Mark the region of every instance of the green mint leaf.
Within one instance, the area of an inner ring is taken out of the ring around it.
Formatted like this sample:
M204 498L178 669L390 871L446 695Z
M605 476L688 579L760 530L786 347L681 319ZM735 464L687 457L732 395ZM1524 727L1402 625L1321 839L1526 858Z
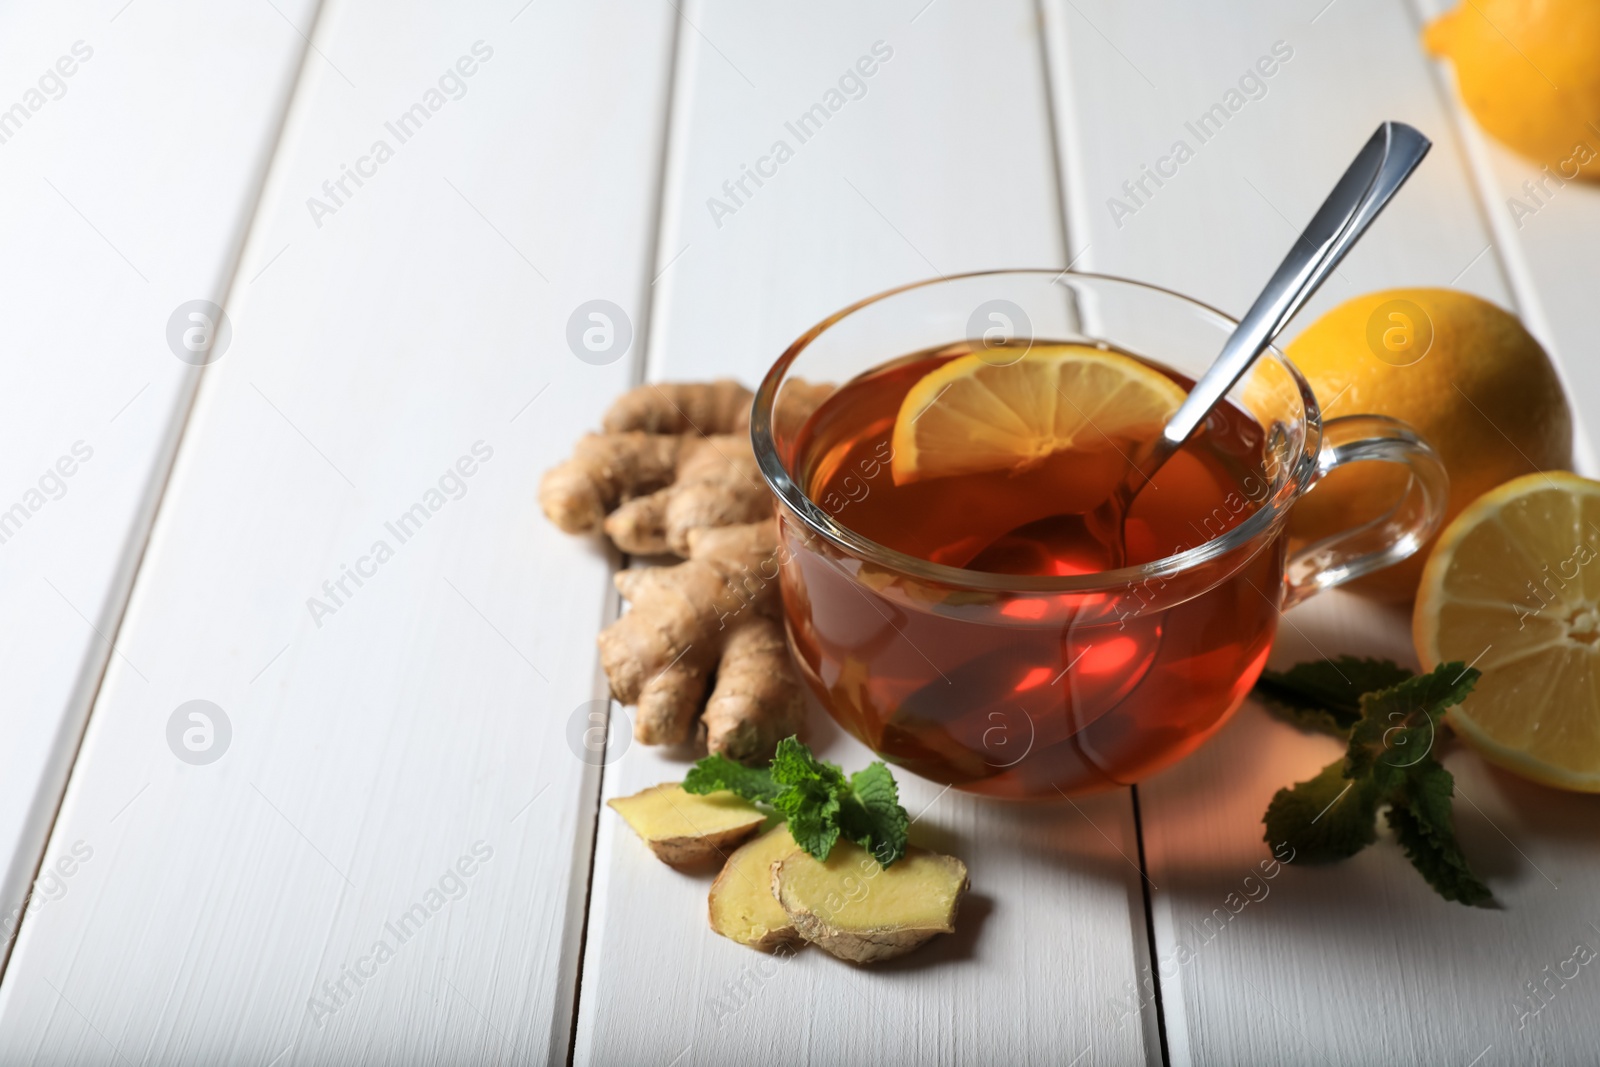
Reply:
M1270 803L1263 820L1266 827L1265 841L1274 848L1286 842L1294 851L1291 862L1313 864L1330 862L1348 858L1376 840L1375 818L1379 796L1370 779L1352 779L1345 776L1345 760L1338 760L1328 765L1316 777L1277 792Z
M799 846L820 861L825 861L840 837L840 828L838 824L839 800L836 796L825 795L819 800L817 793L784 793L778 800L779 810L786 816L791 835Z
M908 842L909 816L898 800L898 788L892 774L883 762L875 762L850 777L850 793L841 802L839 821L844 835L873 854L881 866L886 868L904 856Z
M1324 862L1348 857L1375 840L1374 816L1380 804L1389 804L1388 822L1411 863L1435 891L1448 900L1474 905L1493 899L1488 886L1472 872L1455 835L1452 802L1454 779L1432 754L1444 711L1467 698L1480 673L1454 661L1421 676L1408 677L1359 696L1360 717L1350 726L1347 756L1325 768L1316 778L1275 794L1264 818L1268 844L1286 843L1296 850L1292 862ZM1329 678L1314 665L1315 670L1302 672L1294 684L1300 695ZM1320 712L1335 725L1337 708L1322 707ZM1382 662L1345 659L1338 661L1341 667Z
M841 836L872 852L883 868L905 856L910 818L898 800L898 789L890 770L878 761L847 779L839 766L819 759L795 737L780 740L769 768L750 768L716 754L703 758L687 773L683 786L687 792L701 794L724 790L773 808L786 819L795 842L818 860L826 860Z
M904 856L910 819L898 801L898 788L888 768L880 761L847 779L839 766L819 759L794 736L779 741L770 767L774 793L767 802L787 819L792 836L803 849L819 860L826 860L841 836L870 851L884 868Z
M1408 777L1403 795L1395 799L1388 814L1388 821L1409 860L1432 888L1447 900L1473 906L1492 901L1492 894L1488 887L1470 868L1455 835L1451 802L1453 778L1449 771L1430 759L1425 770L1420 767Z
M1352 728L1345 770L1352 777L1371 776L1386 799L1402 787L1409 771L1431 757L1442 715L1447 708L1461 702L1471 691L1480 673L1459 662L1441 664L1432 671L1362 697L1362 719Z
M808 747L792 736L778 741L771 766L772 779L780 785L789 786L818 785L830 792L843 789L846 784L842 770L834 764L816 759Z
M1454 789L1453 775L1436 760L1431 758L1420 763L1411 771L1400 794L1390 798L1392 803L1409 808L1424 829L1429 831L1453 834L1453 813L1452 800Z
M782 790L773 780L770 769L749 767L714 753L698 761L688 772L683 783L684 791L693 794L705 794L728 789L746 800L770 804Z
M843 772L836 766L818 759L794 736L778 742L772 762L772 777L780 791L771 802L787 819L796 842L817 859L826 860L840 835L838 816L841 796L847 787Z
M1320 732L1344 739L1361 716L1360 699L1363 694L1391 687L1412 676L1412 672L1388 660L1345 656L1336 659L1301 663L1283 672L1264 670L1255 685L1255 694L1274 715L1308 732Z

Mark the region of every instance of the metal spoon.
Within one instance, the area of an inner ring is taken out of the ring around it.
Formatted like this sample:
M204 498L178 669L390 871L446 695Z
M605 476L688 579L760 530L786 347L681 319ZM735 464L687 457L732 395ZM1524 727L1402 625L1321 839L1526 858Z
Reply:
M1363 147L1223 347L1218 358L1190 392L1157 439L1142 446L1112 494L1091 512L1053 515L1018 527L989 544L965 565L970 569L1009 573L1050 573L1051 564L1077 560L1085 570L1102 570L1123 565L1123 525L1132 502L1159 469L1183 445L1359 239L1428 152L1432 142L1411 126L1392 121L1383 123Z

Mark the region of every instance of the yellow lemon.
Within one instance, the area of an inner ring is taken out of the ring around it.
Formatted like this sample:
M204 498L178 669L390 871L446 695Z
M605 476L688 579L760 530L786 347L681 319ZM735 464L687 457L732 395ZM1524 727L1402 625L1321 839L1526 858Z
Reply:
M1547 785L1600 793L1600 483L1560 471L1522 476L1480 497L1444 531L1426 565L1414 610L1413 636L1424 669L1455 660L1477 668L1482 674L1469 698L1447 714L1458 734L1491 761Z
M1563 178L1600 177L1600 43L1600 5L1590 0L1469 0L1434 21L1424 31L1424 45L1434 56L1452 60L1463 101L1486 131L1515 150L1544 165Z
M998 470L1022 470L1057 452L1154 438L1187 395L1181 387L1160 372L1126 355L1076 344L1035 344L1017 361L1001 364L1002 349L958 357L924 376L905 396L894 425L892 475L897 485L938 477Z
M1556 371L1540 345L1512 314L1469 294L1447 289L1396 289L1359 296L1329 311L1288 345L1287 355L1309 380L1327 419L1354 414L1381 414L1407 422L1436 449L1451 478L1447 522L1484 492L1514 477L1535 471L1566 468L1571 464L1572 421ZM1314 541L1381 514L1402 495L1407 474L1390 464L1362 463L1336 470L1297 503L1290 520L1290 536ZM1404 601L1414 595L1428 548L1406 561L1353 583L1356 589L1382 599Z

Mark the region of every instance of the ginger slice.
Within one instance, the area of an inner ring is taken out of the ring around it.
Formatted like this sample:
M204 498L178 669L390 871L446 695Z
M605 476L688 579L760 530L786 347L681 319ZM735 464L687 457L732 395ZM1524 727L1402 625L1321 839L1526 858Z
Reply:
M767 952L797 947L803 940L770 889L771 866L799 849L784 823L749 841L732 853L710 889L708 904L710 925L714 931L739 943Z
M969 884L966 865L958 859L914 847L890 867L883 869L869 852L847 841L838 841L825 862L798 850L770 865L771 891L802 937L839 958L863 964L888 959L908 953L938 934L953 932L955 915Z
M750 803L727 791L701 795L687 793L679 783L663 783L627 797L607 801L663 862L675 867L697 866L720 857L749 837L764 823L766 816Z

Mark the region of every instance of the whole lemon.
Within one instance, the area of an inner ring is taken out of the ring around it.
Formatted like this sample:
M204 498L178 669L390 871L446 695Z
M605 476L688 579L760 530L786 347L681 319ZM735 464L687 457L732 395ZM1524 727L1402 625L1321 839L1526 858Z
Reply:
M1494 137L1564 177L1600 177L1600 134L1592 124L1600 124L1600 4L1592 0L1469 0L1429 24L1424 33L1424 43L1430 54L1453 62L1462 99L1481 125Z
M1309 381L1327 419L1356 414L1381 414L1407 422L1435 448L1450 477L1447 523L1482 494L1512 478L1536 471L1571 467L1572 419L1556 370L1540 345L1511 313L1474 296L1450 289L1395 289L1359 296L1326 313L1289 344L1286 353ZM1290 537L1312 540L1337 533L1385 512L1403 493L1408 475L1395 464L1368 462L1338 468L1296 504L1289 522ZM1406 561L1353 582L1351 587L1384 600L1409 600L1415 593L1432 541Z

